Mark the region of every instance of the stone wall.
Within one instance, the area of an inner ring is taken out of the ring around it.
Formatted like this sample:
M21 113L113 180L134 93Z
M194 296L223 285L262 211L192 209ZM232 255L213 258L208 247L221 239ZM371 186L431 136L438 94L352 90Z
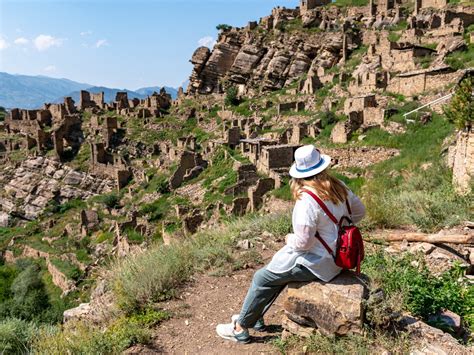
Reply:
M474 175L474 128L469 131L462 131L457 134L455 146L454 145L449 148L448 159L448 165L453 171L453 182L458 192L465 195L471 191L471 185Z

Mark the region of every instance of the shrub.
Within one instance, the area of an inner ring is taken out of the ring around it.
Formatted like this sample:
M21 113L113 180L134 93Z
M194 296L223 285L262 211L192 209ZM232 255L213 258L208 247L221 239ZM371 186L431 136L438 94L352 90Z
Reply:
M227 31L233 28L231 27L233 26L226 24L220 24L216 26L216 29L219 31Z
M8 300L0 304L0 316L7 317L13 317L23 319L28 321L41 318L44 312L50 308L49 300L39 273L41 269L35 264L31 264L18 274L11 284L11 298Z
M107 208L112 209L118 207L120 202L120 197L118 193L116 192L112 192L107 194L101 195L96 197L96 201L100 203L103 203Z
M445 113L448 119L455 124L457 128L461 129L465 127L466 123L472 121L474 116L474 99L472 95L474 88L474 79L471 77L462 81L459 86L456 90L453 96L449 105L445 110Z
M2 354L24 354L29 353L32 342L38 330L37 326L32 323L30 323L19 319L12 318L8 319L0 320L0 350Z
M150 334L149 330L134 322L129 322L127 318L122 317L109 326L105 331L95 326L81 322L73 323L67 323L62 330L58 327L50 329L42 329L34 339L32 346L34 353L47 354L111 354L120 353L136 343L147 344L150 339Z
M238 91L236 87L234 86L230 86L226 91L225 101L225 105L230 106L235 106L239 104Z
M472 316L472 311L474 307L474 289L467 284L462 278L463 271L459 266L455 266L449 271L439 276L431 275L425 264L423 257L408 254L398 257L389 256L380 249L376 252L369 254L364 261L363 270L370 278L374 288L381 287L389 299L395 297L398 301L391 304L400 308L393 311L408 311L412 314L427 320L429 316L443 309L448 309L462 316L469 322L469 326L474 329L474 320ZM369 316L374 313L369 312Z

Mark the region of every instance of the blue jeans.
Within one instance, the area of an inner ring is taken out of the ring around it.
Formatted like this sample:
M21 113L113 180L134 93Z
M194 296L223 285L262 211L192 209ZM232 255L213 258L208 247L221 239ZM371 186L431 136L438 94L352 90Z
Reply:
M243 328L252 328L259 319L263 316L286 286L289 282L307 282L319 279L306 268L298 264L294 268L287 272L277 274L270 271L265 267L257 271L254 275L252 283L245 298L238 322Z

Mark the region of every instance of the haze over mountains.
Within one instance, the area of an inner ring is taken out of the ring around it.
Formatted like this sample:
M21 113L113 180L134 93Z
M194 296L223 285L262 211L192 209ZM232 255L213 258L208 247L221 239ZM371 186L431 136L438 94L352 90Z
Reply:
M126 91L129 98L144 98L155 91L159 92L161 87L156 86L141 88L134 91L125 89L110 88L99 86L95 86L85 83L81 83L66 79L59 79L42 76L14 75L3 72L0 72L0 106L8 108L12 108L16 107L30 109L39 108L45 103L62 101L64 96L70 96L77 102L79 99L79 94L80 90L87 90L94 93L104 91L106 101L112 101L115 97L116 91ZM166 90L174 99L177 95L177 88L165 87Z

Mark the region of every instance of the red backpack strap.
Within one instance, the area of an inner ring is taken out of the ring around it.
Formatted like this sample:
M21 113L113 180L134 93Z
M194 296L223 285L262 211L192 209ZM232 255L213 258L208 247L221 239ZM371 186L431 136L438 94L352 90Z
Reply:
M300 191L308 193L318 204L332 221L337 225L338 225L338 221L334 215L330 212L328 208L324 203L317 195L310 191L305 189L303 189Z
M346 199L346 204L349 215L349 217L353 218L352 217L352 213L349 201L350 200Z
M317 231L315 236L322 244L331 256L333 256L334 259L335 257L335 256L332 250L326 242L319 234Z

